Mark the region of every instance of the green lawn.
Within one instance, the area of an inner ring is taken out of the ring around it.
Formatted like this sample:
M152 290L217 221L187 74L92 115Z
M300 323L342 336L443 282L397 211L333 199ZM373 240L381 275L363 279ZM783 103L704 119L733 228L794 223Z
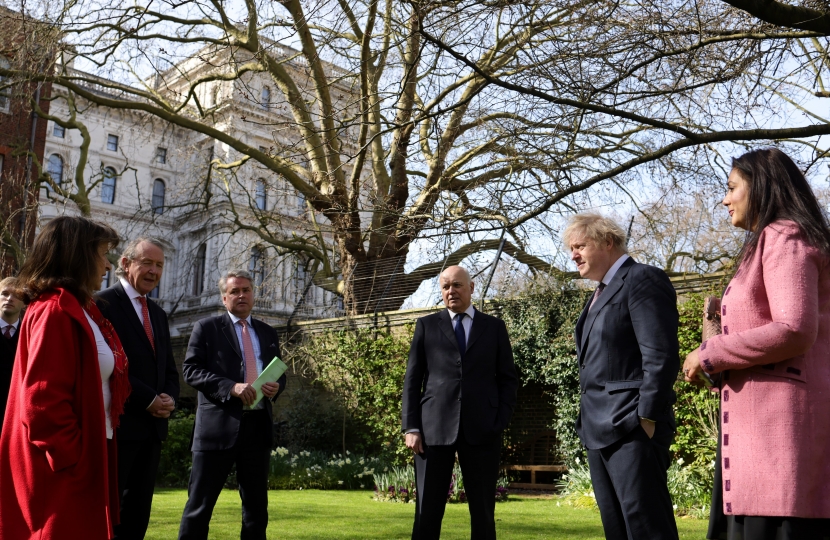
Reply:
M290 540L367 539L406 539L410 537L414 505L375 502L368 491L280 491L269 492L269 539ZM546 499L514 496L508 502L497 504L496 513L499 540L560 539L603 539L599 515L596 511L557 505L555 497ZM151 522L147 536L147 540L169 540L176 538L181 513L186 500L186 491L159 489L155 495ZM241 518L241 507L237 491L225 490L220 497L211 522L211 539L222 540L238 538ZM466 505L454 504L447 507L441 539L454 540L469 539L469 515ZM679 519L680 539L703 539L707 525L703 520Z

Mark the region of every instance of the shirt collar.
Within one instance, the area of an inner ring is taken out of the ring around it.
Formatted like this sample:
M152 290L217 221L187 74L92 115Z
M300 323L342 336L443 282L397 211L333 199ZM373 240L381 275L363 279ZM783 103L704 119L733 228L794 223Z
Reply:
M471 320L474 318L475 309L472 303L471 304L464 312ZM451 319L454 319L457 314L457 313L448 308L446 309L449 313Z
M628 254L622 254L609 269L603 278L601 282L607 286L613 278L619 269L626 260L630 258Z
M16 331L20 328L19 327L21 321L21 317L18 317L17 321L16 322L11 324L10 326L12 326ZM5 327L10 325L4 321L0 321L1 323L0 328L5 329Z
M236 316L232 313L228 311L228 315L229 315L234 325L239 321L241 320L240 318ZM245 318L245 319L248 324L248 326L252 326L252 318L250 314L249 315L249 316Z
M126 293L131 300L144 296L134 289L132 285L125 279L123 277L119 278L120 282Z

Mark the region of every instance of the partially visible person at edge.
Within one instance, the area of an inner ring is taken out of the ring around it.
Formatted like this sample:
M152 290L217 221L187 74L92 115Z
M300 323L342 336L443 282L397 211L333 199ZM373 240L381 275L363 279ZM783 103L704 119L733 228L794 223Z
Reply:
M19 337L19 328L22 309L24 305L19 292L17 278L8 277L0 281L0 424L5 413L8 394L10 387L15 354Z
M118 540L143 540L149 524L155 484L163 442L168 435L168 420L179 396L180 386L170 338L167 314L148 295L160 282L164 265L163 245L160 240L147 237L140 237L128 243L123 252L116 273L120 279L114 285L98 294L96 303L104 316L110 321L118 334L130 363L129 376L131 391L117 434L118 468L118 483L121 494L120 505L120 524L114 529Z
M113 527L118 517L115 447L112 438L129 391L127 360L116 334L91 298L101 286L103 274L111 267L106 255L120 242L114 229L85 218L63 216L50 220L38 235L18 277L29 307L20 329L20 338L4 425L0 439L0 538L12 540L105 540L113 537Z
M830 441L830 229L825 214L801 171L786 154L776 149L760 149L733 160L723 204L728 208L732 225L748 230L738 269L722 296L722 334L711 338L687 356L683 368L686 381L695 382L702 371L711 376L721 375L721 427L710 526L707 538L737 540L818 540L830 538L830 461L826 456Z

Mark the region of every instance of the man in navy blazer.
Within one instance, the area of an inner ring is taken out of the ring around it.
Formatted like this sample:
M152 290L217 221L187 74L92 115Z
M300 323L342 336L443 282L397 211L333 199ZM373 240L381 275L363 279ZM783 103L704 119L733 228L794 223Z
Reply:
M626 234L615 222L596 214L582 214L574 217L563 235L581 276L601 283L585 306L576 326L575 335L579 365L581 400L576 429L587 450L591 477L606 537L610 540L676 540L678 536L671 499L667 487L669 452L675 429L672 406L676 399L673 387L679 368L678 319L675 291L665 272L655 267L637 263L626 254Z
M144 538L149 522L156 478L163 441L167 438L169 417L179 396L180 387L179 374L174 361L167 316L160 306L146 296L159 285L164 265L164 247L160 240L147 237L140 237L128 243L122 254L117 272L120 279L116 284L98 294L96 302L104 317L110 320L121 342L129 362L128 370L131 389L116 435L118 458L118 487L121 495L120 508L120 523L114 527L115 537L121 540L140 540Z
M193 461L186 505L182 517L179 534L179 540L206 540L213 508L234 463L242 505L241 540L265 540L268 521L267 496L270 453L273 442L273 420L272 403L285 388L286 380L285 374L276 382L264 383L261 388L264 398L254 408L249 408L258 394L251 384L280 351L277 333L271 326L250 316L255 301L251 274L243 270L229 271L219 280L219 287L227 313L198 321L192 332L183 366L184 380L198 391L198 404L192 444Z
M417 493L412 540L430 540L438 538L457 452L471 517L471 539L476 540L495 540L495 493L499 470L502 433L510 421L516 402L518 381L505 322L476 310L471 304L474 283L465 269L453 265L442 272L439 281L446 310L418 319L411 346L404 383L402 414L406 444L414 453Z

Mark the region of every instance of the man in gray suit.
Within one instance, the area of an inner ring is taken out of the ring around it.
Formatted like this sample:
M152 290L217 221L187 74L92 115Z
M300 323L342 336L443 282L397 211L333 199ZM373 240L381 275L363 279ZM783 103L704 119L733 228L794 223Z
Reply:
M675 291L665 272L655 267L637 263L626 254L626 234L615 222L596 214L582 214L574 217L563 235L581 277L600 282L593 296L589 299L576 325L575 334L580 376L581 402L576 428L581 440L588 450L589 467L606 537L610 540L657 540L678 538L671 499L666 485L670 445L676 428L671 404L676 401L673 385L679 369L678 320Z

